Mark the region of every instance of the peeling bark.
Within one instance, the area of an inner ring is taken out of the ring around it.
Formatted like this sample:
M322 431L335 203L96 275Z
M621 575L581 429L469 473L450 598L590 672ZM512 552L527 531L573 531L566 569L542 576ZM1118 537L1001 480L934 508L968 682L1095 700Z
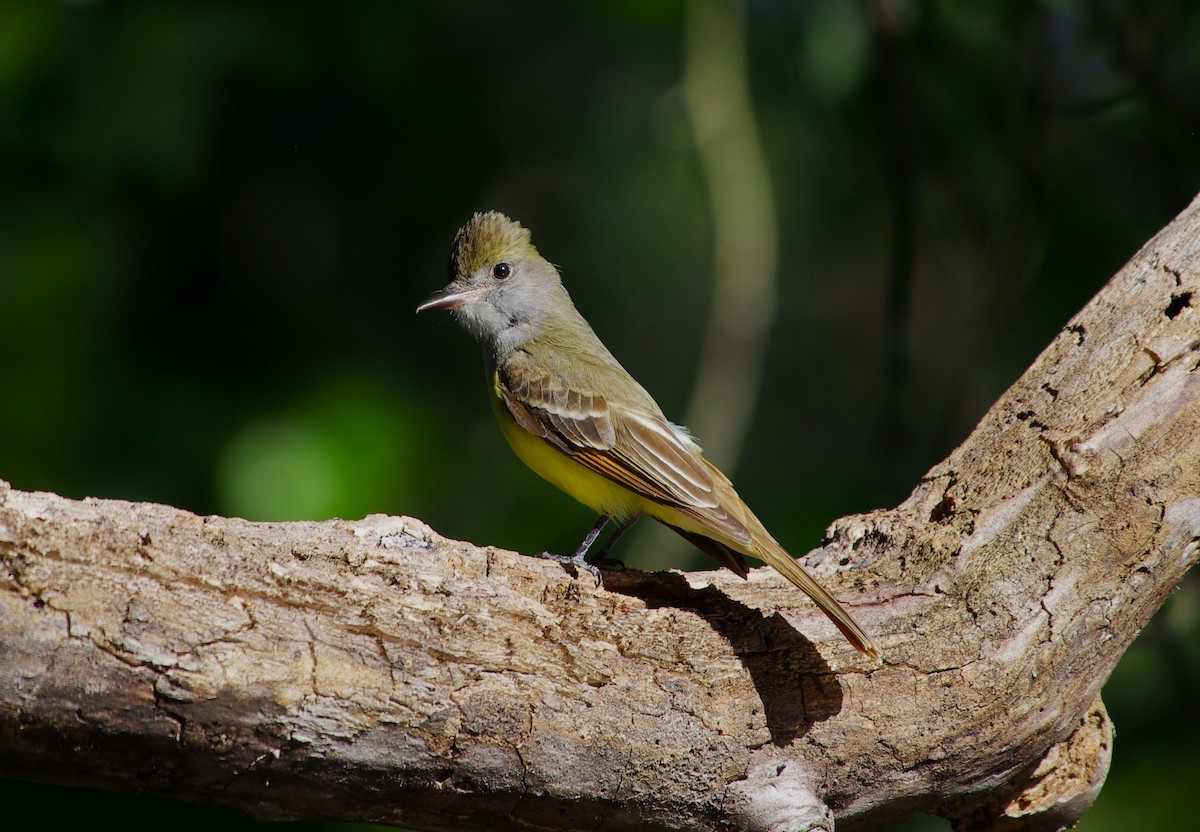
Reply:
M1121 655L1200 554L1200 205L1198 201L1141 250L1069 324L964 442L895 509L841 519L805 561L879 642L885 665L872 667L783 578L759 569L745 583L729 573L610 573L601 587L553 562L443 539L417 520L374 515L357 522L263 523L193 515L171 507L0 490L0 775L174 795L238 808L264 817L361 819L424 829L832 829L879 829L917 810L952 818L959 829L1059 828L1076 820L1103 785L1113 734L1097 694Z

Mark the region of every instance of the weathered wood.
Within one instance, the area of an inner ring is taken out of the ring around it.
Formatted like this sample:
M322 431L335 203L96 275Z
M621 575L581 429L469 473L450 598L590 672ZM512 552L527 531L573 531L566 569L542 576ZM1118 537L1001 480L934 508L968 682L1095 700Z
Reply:
M898 508L840 520L806 561L879 642L886 663L875 669L790 584L761 569L744 583L730 573L609 574L602 588L550 561L444 540L415 519L372 516L358 522L262 523L195 515L160 505L66 498L0 487L0 775L155 792L236 807L262 816L371 820L425 829L732 829L879 828L918 810L954 818L960 828L988 828L1017 817L1030 829L1070 824L1091 802L1105 777L1113 733L1097 694L1121 654L1200 555L1200 213L1198 201L1146 246L1069 324L949 458L932 469Z

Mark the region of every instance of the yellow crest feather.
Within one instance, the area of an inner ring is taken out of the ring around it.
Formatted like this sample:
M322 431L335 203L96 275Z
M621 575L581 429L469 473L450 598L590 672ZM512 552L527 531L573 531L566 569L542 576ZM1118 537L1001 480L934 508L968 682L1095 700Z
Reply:
M468 276L485 264L496 262L517 254L537 253L531 242L530 231L502 213L491 211L484 213L475 213L469 222L458 231L453 242L448 270L451 279Z

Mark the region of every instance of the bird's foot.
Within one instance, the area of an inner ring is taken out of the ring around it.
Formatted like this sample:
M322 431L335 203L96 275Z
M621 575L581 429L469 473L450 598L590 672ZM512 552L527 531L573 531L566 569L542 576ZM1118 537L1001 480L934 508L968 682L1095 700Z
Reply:
M578 577L580 569L586 571L596 579L598 586L603 584L603 578L600 567L588 561L584 553L579 552L570 556L561 555L546 551L542 551L538 556L556 561L572 569Z

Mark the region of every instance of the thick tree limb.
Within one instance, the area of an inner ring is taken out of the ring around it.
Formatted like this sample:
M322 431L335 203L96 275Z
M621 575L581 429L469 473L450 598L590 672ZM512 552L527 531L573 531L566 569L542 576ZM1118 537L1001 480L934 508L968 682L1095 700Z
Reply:
M612 574L603 589L549 561L443 540L415 519L372 516L358 522L260 523L195 515L169 507L0 490L0 774L156 792L233 806L267 817L330 817L388 822L429 829L735 829L878 828L919 809L957 819L960 828L1054 827L1078 817L1104 781L1113 735L1097 693L1127 646L1200 555L1200 213L1198 201L1144 248L1061 333L951 457L931 470L899 508L839 520L807 561L879 641L886 664L872 668L797 591L761 569L746 583L727 573Z

